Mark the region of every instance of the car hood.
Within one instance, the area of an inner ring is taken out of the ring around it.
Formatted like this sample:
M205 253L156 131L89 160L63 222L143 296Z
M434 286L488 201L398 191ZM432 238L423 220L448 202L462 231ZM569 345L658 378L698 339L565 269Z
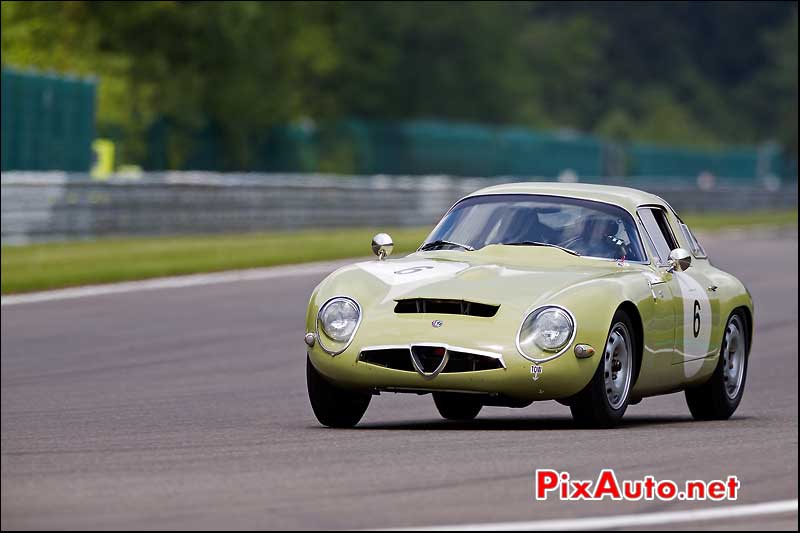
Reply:
M577 257L555 248L535 247L518 247L491 245L476 251L446 251L418 252L401 259L361 262L340 269L332 274L319 288L321 297L326 299L338 295L354 296L362 306L376 307L395 306L396 300L418 298L463 300L494 305L501 305L509 311L513 309L520 312L537 303L555 300L561 292L599 278L613 277L630 270L633 265L598 259Z

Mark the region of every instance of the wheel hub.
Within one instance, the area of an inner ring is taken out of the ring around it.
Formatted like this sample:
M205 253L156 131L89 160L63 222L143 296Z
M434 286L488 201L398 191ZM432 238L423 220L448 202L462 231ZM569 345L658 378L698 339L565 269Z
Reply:
M724 343L722 351L723 363L723 379L727 396L731 399L735 399L738 395L742 384L743 379L746 353L743 330L743 325L739 316L735 315L729 322L725 334Z
M631 383L633 367L633 353L630 335L625 323L619 322L612 327L604 351L604 371L606 396L610 406L614 409L619 409L624 403L628 396Z

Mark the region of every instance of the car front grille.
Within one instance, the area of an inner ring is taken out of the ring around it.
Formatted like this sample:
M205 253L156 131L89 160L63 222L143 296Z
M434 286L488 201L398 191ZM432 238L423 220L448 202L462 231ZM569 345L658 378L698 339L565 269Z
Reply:
M388 348L386 349L373 349L363 350L359 355L359 361L396 370L415 372L411 359L409 348Z
M489 354L485 352L477 352L462 348L433 345L416 345L412 346L393 346L364 348L360 353L358 361L395 370L415 372L416 370L412 361L412 349L423 371L427 373L433 372L441 363L446 350L448 358L447 363L440 373L444 374L501 369L505 367L502 358L499 354Z

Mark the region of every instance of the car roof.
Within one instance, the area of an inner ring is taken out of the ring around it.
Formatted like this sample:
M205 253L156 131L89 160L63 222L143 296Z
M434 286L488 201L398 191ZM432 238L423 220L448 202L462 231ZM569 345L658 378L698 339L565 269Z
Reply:
M594 184L549 182L519 182L490 186L471 193L466 197L494 194L530 194L553 195L597 201L617 205L633 212L641 205L652 204L667 205L665 201L656 195L636 189L626 187Z

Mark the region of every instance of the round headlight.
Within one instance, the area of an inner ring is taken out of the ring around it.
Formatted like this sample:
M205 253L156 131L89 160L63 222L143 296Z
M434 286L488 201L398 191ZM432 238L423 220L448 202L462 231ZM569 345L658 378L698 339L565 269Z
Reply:
M570 315L563 309L556 307L546 307L537 310L527 316L521 328L518 341L521 350L525 355L534 356L542 350L548 352L556 352L564 348L573 336L574 324Z
M348 341L353 334L360 318L360 312L358 307L354 301L347 298L334 298L326 303L321 309L319 313L319 317L320 323L325 334L330 338L336 341L343 342Z

